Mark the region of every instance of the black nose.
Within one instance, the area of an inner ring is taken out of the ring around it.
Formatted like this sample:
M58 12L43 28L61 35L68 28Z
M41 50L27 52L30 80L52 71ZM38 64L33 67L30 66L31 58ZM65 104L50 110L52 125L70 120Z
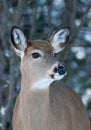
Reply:
M60 75L64 75L66 72L64 66L58 66L57 71L59 74Z

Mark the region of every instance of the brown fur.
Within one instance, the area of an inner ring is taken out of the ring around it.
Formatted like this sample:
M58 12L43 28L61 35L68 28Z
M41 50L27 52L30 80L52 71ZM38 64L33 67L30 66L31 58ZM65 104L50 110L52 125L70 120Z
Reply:
M26 53L23 58L21 62L21 71L22 75L21 86L21 90L16 102L13 114L13 130L90 130L90 124L87 112L86 112L85 108L82 103L80 98L76 93L69 89L64 87L62 87L57 83L52 83L47 89L41 90L33 90L31 89L32 85L38 81L42 78L45 77L47 71L50 70L53 65L57 62L52 53L53 49L51 45L46 41L42 40L37 40L39 41L31 41L31 43L26 50ZM35 49L41 50L43 53L43 59L36 62L36 60L31 59L31 53L36 50Z
M89 121L87 113L78 95L71 90L64 87L62 87L57 84L55 85L50 87L49 91L40 91L30 92L30 95L28 91L26 96L24 93L20 94L17 100L14 112L13 121L13 130L35 130L90 130ZM25 97L23 96L25 95Z
M30 41L32 42L28 41L28 46L25 51L27 52L27 48L28 50L30 46L31 48L31 46L35 48L36 49L42 50L44 52L48 52L46 53L51 52L54 50L50 43L48 41L44 40L33 40L35 41Z

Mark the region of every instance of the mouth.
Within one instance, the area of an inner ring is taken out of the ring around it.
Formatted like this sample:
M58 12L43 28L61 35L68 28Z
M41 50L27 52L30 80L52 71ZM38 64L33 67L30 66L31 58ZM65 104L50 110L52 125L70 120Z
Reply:
M49 77L52 79L56 80L60 80L68 73L66 72L65 74L61 75L59 73L49 74Z

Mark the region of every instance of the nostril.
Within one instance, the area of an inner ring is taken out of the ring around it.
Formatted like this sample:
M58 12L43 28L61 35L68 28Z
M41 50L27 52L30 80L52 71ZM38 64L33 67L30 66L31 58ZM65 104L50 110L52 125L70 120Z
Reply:
M55 74L56 73L57 73L58 70L56 66L54 69Z
M66 74L64 73L66 72L64 66L58 66L58 69L57 70L60 75Z

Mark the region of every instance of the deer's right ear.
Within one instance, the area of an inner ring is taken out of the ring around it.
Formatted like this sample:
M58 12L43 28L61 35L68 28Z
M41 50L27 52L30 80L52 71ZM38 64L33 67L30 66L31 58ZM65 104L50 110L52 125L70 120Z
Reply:
M16 26L13 26L11 32L11 39L12 45L17 55L21 57L24 55L24 52L27 47L27 42L23 32Z

